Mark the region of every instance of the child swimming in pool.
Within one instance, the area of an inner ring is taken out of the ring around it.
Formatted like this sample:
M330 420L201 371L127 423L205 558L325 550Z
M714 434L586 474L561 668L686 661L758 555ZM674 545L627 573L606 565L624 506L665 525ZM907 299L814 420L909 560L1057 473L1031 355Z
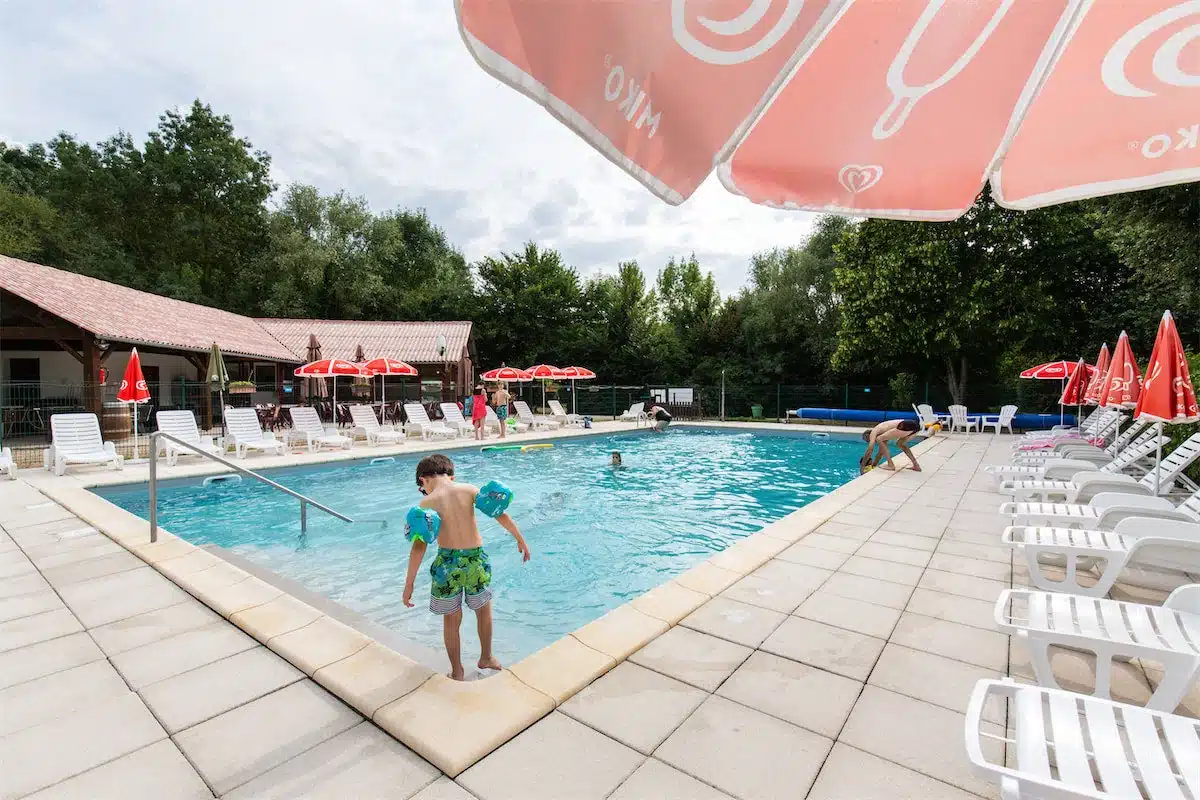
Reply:
M623 466L621 453L618 451L613 451L611 454L610 466L616 468Z
M492 652L491 566L475 520L476 502L481 490L472 485L456 483L453 461L445 455L435 454L422 459L416 467L416 480L419 491L424 495L418 507L435 511L440 519L436 537L438 550L430 569L433 580L431 588L430 612L442 616L444 642L451 667L450 678L463 681L465 674L461 658L460 630L463 600L476 615L481 654L478 663L480 669L498 670L503 668ZM426 542L419 538L413 538L403 595L403 603L411 608L415 579L427 547ZM530 560L530 551L517 525L507 513L501 513L494 519L513 536L524 561Z

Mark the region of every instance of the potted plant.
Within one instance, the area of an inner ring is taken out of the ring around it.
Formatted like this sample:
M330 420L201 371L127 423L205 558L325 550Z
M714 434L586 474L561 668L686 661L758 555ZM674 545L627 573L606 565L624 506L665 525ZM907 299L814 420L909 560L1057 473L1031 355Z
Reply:
M252 381L233 381L228 384L227 391L232 394L248 394L256 391L256 384Z

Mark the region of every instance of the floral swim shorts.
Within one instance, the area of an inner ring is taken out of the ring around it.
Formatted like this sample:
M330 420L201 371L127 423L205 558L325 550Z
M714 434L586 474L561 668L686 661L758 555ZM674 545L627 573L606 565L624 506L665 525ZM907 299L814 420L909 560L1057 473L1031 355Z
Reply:
M430 609L433 614L446 615L461 611L464 594L468 608L476 612L493 599L490 587L492 573L489 558L482 547L466 549L456 549L440 548L430 567L430 572L432 579Z

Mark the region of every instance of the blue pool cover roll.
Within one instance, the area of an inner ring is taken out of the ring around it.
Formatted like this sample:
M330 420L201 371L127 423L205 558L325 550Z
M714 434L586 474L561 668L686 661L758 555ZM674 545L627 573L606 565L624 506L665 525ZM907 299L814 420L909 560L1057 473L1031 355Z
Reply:
M800 408L790 413L800 419L840 421L862 424L877 424L886 420L909 419L916 420L916 415L913 411L892 410L835 409L829 408ZM1016 414L1013 421L1014 429L1034 430L1047 429L1059 424L1059 416L1055 414L1027 414ZM1063 424L1070 425L1076 424L1074 415L1066 415L1063 419ZM969 412L969 416L978 416L974 412ZM997 416L991 413L986 416Z

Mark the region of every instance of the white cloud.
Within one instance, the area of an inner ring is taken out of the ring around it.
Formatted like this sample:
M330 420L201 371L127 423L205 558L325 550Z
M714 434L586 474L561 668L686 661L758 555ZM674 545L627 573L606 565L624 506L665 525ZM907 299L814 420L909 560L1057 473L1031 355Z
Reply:
M166 108L190 103L196 96L233 118L238 132L272 154L274 178L282 184L297 180L366 197L374 209L423 205L471 259L519 247L529 238L559 249L584 275L635 258L652 275L669 256L696 252L727 294L743 284L748 257L757 250L799 243L810 228L812 216L755 207L727 193L713 177L681 208L664 205L532 102L480 71L460 40L449 0L362 0L332 4L313 0L210 0L200 3L111 0L95 4L9 0L4 6L6 25L0 31L0 128L14 141L43 141L61 129L94 141L123 128L139 138Z

